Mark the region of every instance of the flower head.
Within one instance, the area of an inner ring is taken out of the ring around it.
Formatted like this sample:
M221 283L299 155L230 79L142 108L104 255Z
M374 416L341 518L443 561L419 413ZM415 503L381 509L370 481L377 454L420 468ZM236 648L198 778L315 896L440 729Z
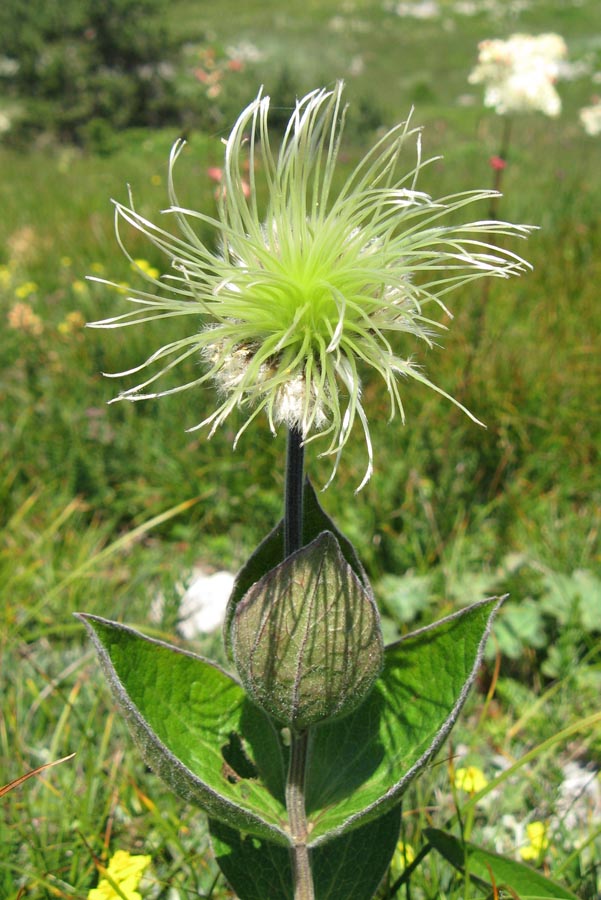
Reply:
M127 851L117 850L110 860L106 872L106 876L99 881L98 887L90 890L88 894L88 900L117 900L124 897L128 900L141 900L141 896L137 889L144 871L150 865L151 857L147 855L130 855ZM115 884L119 890L115 889Z
M93 324L108 328L191 314L202 322L187 336L161 347L137 368L118 374L127 375L155 366L149 377L117 398L135 400L164 395L214 381L221 395L217 406L196 428L208 425L211 435L236 408L250 411L235 440L261 411L265 413L274 434L280 424L300 430L306 443L319 438L337 463L357 419L363 427L369 458L364 484L372 472L372 452L367 415L362 405L360 369L372 368L382 377L389 396L391 416L403 413L398 376L410 377L449 397L429 382L399 344L430 340L437 326L425 312L432 304L447 312L443 299L448 292L482 276L506 277L524 270L526 263L513 253L494 245L496 235L524 236L530 229L497 221L477 221L462 225L442 225L443 218L475 200L492 196L490 191L469 191L435 200L417 189L417 178L423 165L419 132L407 121L392 128L367 154L338 189L336 168L343 127L342 83L333 90L314 90L296 103L277 151L268 130L269 98L261 94L241 113L226 143L217 218L181 207L173 187L173 166L184 145L178 142L172 151L169 169L170 214L179 228L178 236L148 221L130 205L116 204L116 231L124 220L142 232L169 257L172 273L159 280L146 276L161 293L136 291L128 296L137 309ZM200 357L206 365L201 375L178 387L155 390L156 380L190 357ZM195 220L213 227L220 245L217 251L205 246L194 229ZM400 172L400 155L410 137L417 142L416 158L407 172Z
M514 34L507 40L484 40L479 45L478 64L469 76L470 83L485 85L485 105L494 108L497 113L502 114L539 111L552 118L561 112L561 101L554 86L559 73L560 62L567 54L567 48L562 36L550 33L537 36Z
M146 259L140 258L132 260L132 268L154 279L158 278L160 274L159 270L151 265Z
M522 859L529 861L535 861L540 860L549 846L548 830L546 824L540 821L533 821L526 826L526 832L529 843L519 848L519 853Z
M43 323L39 316L35 313L30 305L24 302L16 302L9 311L7 317L9 328L20 331L35 336L39 336L43 330Z
M454 783L455 788L470 794L474 794L479 792L487 786L488 782L482 770L478 766L470 765L470 766L458 768L455 772Z
M15 296L20 299L26 299L36 293L38 289L38 284L32 281L27 281L19 285L15 290Z
M58 324L57 329L61 335L69 335L82 329L86 323L83 315L79 310L75 310L68 313L63 321Z
M596 97L591 105L581 108L579 114L580 121L586 133L590 136L596 136L601 134L601 98Z

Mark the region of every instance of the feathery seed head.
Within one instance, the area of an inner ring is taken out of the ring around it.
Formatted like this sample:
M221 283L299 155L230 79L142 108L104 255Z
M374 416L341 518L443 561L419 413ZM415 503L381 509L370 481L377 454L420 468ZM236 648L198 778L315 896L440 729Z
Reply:
M420 130L410 127L410 119L392 128L363 158L339 189L333 185L344 122L341 82L332 90L314 90L297 102L277 150L268 129L269 98L261 94L241 113L226 143L217 218L181 206L174 192L173 167L184 145L179 141L172 150L169 168L169 210L181 235L161 229L138 213L133 205L115 204L117 236L122 220L140 230L169 258L172 273L159 279L145 273L161 293L135 291L127 298L137 306L134 310L93 324L106 329L176 316L198 315L204 324L187 336L162 347L128 375L149 366L153 371L145 381L122 392L117 399L139 400L184 390L213 380L220 391L215 411L193 428L208 426L211 435L236 408L250 411L235 440L262 410L274 434L280 424L300 429L306 442L318 439L326 443L322 453L334 455L334 471L357 418L361 424L368 449L368 465L362 487L372 473L372 452L367 415L362 405L360 369L371 367L382 377L390 399L391 416L404 413L397 380L405 375L448 395L430 383L408 357L399 357L390 337L402 332L427 343L438 326L423 312L429 303L447 312L442 296L477 277L508 277L528 267L519 256L494 244L497 235L526 236L530 228L497 221L478 221L463 225L441 225L441 219L471 202L492 196L490 191L469 191L436 200L415 188L422 167ZM175 388L155 390L157 379L194 354L206 363L201 376ZM216 251L203 244L194 229L195 219L214 228L220 249ZM400 171L400 153L410 137L417 143L416 159L407 172Z

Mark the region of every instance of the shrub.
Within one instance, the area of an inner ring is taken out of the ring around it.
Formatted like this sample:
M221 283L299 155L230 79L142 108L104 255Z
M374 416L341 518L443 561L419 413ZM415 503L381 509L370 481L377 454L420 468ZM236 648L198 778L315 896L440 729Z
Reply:
M90 120L102 119L109 128L118 129L131 125L157 125L172 122L175 114L173 76L174 45L168 39L161 15L164 5L157 0L8 0L0 8L0 57L6 64L0 68L0 79L5 93L22 100L20 121L12 133L22 138L49 131L60 139L84 143L90 136L86 126Z

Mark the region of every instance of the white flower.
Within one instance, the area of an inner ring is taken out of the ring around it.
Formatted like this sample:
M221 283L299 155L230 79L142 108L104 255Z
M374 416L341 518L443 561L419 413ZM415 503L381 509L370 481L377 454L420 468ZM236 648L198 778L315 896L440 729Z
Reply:
M12 126L12 121L10 115L4 110L0 109L0 134L8 132Z
M590 106L585 107L580 110L579 117L582 125L586 133L591 136L596 136L601 134L601 98L597 98L594 103Z
M399 17L410 17L423 20L437 18L440 14L440 9L436 0L420 0L420 2L401 2L397 4L394 10Z
M559 74L561 61L567 54L567 48L562 36L550 33L537 36L514 34L506 41L496 39L482 41L479 45L478 64L469 76L470 84L485 84L485 105L494 108L497 113L504 114L538 111L552 117L559 115L561 108L561 101L554 86Z
M584 767L573 761L569 761L562 766L563 781L560 786L556 812L563 827L571 832L580 832L585 833L592 823L601 820L601 781L597 772L593 769Z

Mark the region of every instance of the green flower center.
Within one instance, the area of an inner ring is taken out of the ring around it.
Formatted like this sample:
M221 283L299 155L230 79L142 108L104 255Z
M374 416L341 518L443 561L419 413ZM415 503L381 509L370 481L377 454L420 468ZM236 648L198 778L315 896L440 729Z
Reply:
M257 275L257 270L245 272L237 284L239 292L232 299L240 312L244 309L246 324L264 340L272 337L286 335L284 346L290 348L303 346L319 354L329 345L334 335L352 323L357 326L362 316L356 306L363 307L366 293L365 260L357 260L357 248L341 248L340 236L336 235L335 247L329 248L325 240L318 245L309 243L289 254L281 248L276 256L262 260L264 277ZM361 273L355 270L361 261Z

